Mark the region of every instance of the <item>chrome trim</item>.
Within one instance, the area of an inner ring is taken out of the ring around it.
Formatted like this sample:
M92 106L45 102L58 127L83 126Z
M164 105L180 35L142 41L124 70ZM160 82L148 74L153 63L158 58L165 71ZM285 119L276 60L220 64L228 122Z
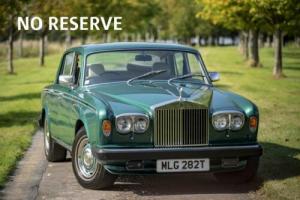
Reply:
M177 102L179 103L186 102L197 104L200 106L203 105L197 101L192 100L187 98L180 98L182 99L175 98L177 99L173 99L159 103L155 104L151 106L150 107L150 108L153 112L156 108L166 105Z
M244 125L245 121L245 116L243 112L235 110L225 110L223 111L218 111L213 113L212 116L212 125L215 129L215 130L220 131L227 130L225 129L236 131L242 129ZM223 129L219 129L215 128L214 124L213 123L214 118L216 115L220 115L223 114L228 115L228 119L229 119L227 127ZM242 119L242 123L243 121L242 126L238 129L232 129L231 126L231 114L235 114L240 116Z
M169 106L171 107L165 106L159 107L155 110L154 129L154 143L155 147L164 148L172 148L194 146L203 146L208 145L209 130L209 117L208 108L204 107L200 107L189 105L176 107Z
M60 92L59 90L49 89L44 89L43 91L44 91L48 93L52 93L50 94L54 95L58 97L59 96L67 99L71 101L76 101L76 103L78 103L87 107L91 109L92 111L97 112L97 109L82 99L77 97L78 96L72 95L67 94L69 93L61 92L62 95L58 95L59 91Z

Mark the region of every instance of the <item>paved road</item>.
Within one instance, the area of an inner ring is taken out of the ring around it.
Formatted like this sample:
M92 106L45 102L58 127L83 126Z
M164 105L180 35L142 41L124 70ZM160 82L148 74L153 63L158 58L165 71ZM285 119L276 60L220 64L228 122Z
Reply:
M39 154L43 152L42 145L43 141L40 132L38 132L33 142L33 147L30 149L30 155L26 155L25 160L29 156L39 163L33 167L37 174L32 177L32 172L23 172L28 174L20 174L17 169L15 180L18 180L20 176L24 177L21 182L26 183L18 193L16 191L17 184L12 181L9 187L4 190L5 199L36 199L40 200L49 199L59 200L66 199L116 199L168 199L172 200L181 199L210 199L214 200L219 199L251 199L255 198L254 193L257 187L257 183L253 183L241 185L227 185L216 182L211 174L203 174L197 175L193 174L185 175L178 175L124 176L120 177L112 188L108 190L100 191L88 190L81 187L77 182L72 171L71 160L59 163L47 163L44 157ZM41 177L35 179L40 181L38 184L30 179L35 177ZM32 154L40 155L34 157ZM34 190L31 189L34 184ZM25 188L27 184L28 189ZM38 171L36 168L38 165Z

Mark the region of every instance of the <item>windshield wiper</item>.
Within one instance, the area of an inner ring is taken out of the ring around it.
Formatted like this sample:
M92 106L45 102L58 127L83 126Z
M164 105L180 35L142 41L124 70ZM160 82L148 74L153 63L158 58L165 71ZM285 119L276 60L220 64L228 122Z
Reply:
M145 77L157 75L167 71L168 70L158 70L154 71L151 71L146 73L132 78L127 81L127 84L129 84L133 81L138 79L145 78Z
M193 74L189 73L191 74L186 74L184 75L171 78L168 80L168 84L171 84L172 81L176 80L189 78L194 76L198 76L205 77L203 74L197 73Z

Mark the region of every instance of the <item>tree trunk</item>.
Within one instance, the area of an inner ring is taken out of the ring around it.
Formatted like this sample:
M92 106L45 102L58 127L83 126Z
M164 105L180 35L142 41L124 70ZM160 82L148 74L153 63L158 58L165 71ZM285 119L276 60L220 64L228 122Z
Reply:
M23 57L23 33L24 35L23 31L20 31L19 40L19 44L18 53L19 57Z
M39 47L40 45L39 49L40 65L40 66L44 66L45 49L45 35L43 34L41 34L40 38Z
M244 38L242 50L245 60L248 60L249 58L249 50L248 46L249 40L249 32L247 31L243 31L243 38Z
M201 39L202 41L202 38L199 34L198 39L198 45L201 46L202 46Z
M267 34L266 46L268 47L272 47L272 37L268 35Z
M66 32L66 36L65 41L66 45L66 49L70 48L72 45L71 31L69 30L67 31Z
M249 33L249 42L250 54L250 58L249 63L251 67L255 67L259 66L259 52L258 37L259 31L257 30L250 30Z
M85 33L83 31L81 34L81 45L87 44L86 43L87 37Z
M9 24L10 22L9 30L8 47L8 64L7 69L9 74L13 74L14 73L13 56L13 17L11 14L9 17L10 20Z
M244 54L244 52L245 38L243 32L240 32L239 35L239 41L238 48L241 53Z
M275 58L274 56L275 60L273 71L273 76L276 78L280 78L284 76L282 72L282 32L279 28L275 30L273 37L274 44Z
M264 34L260 33L259 34L258 38L260 38L258 40L259 48L263 48L264 46Z
M298 47L300 47L300 37L299 36L295 36L295 43L296 47L300 48Z

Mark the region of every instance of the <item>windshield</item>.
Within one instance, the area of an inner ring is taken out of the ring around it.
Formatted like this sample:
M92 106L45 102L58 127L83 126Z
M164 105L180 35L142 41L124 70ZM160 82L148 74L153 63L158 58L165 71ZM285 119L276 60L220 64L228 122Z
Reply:
M206 79L203 66L201 64L200 59L197 54L187 52L173 51L163 51L142 50L138 51L126 51L104 52L91 54L87 58L85 76L85 85L122 81L127 81L140 76L139 80L166 80L188 74L201 74L204 76L193 76L182 80L178 79L178 81L185 81L190 80L206 83ZM151 76L143 76L145 74L150 73L153 71L163 71L160 73L155 73Z

